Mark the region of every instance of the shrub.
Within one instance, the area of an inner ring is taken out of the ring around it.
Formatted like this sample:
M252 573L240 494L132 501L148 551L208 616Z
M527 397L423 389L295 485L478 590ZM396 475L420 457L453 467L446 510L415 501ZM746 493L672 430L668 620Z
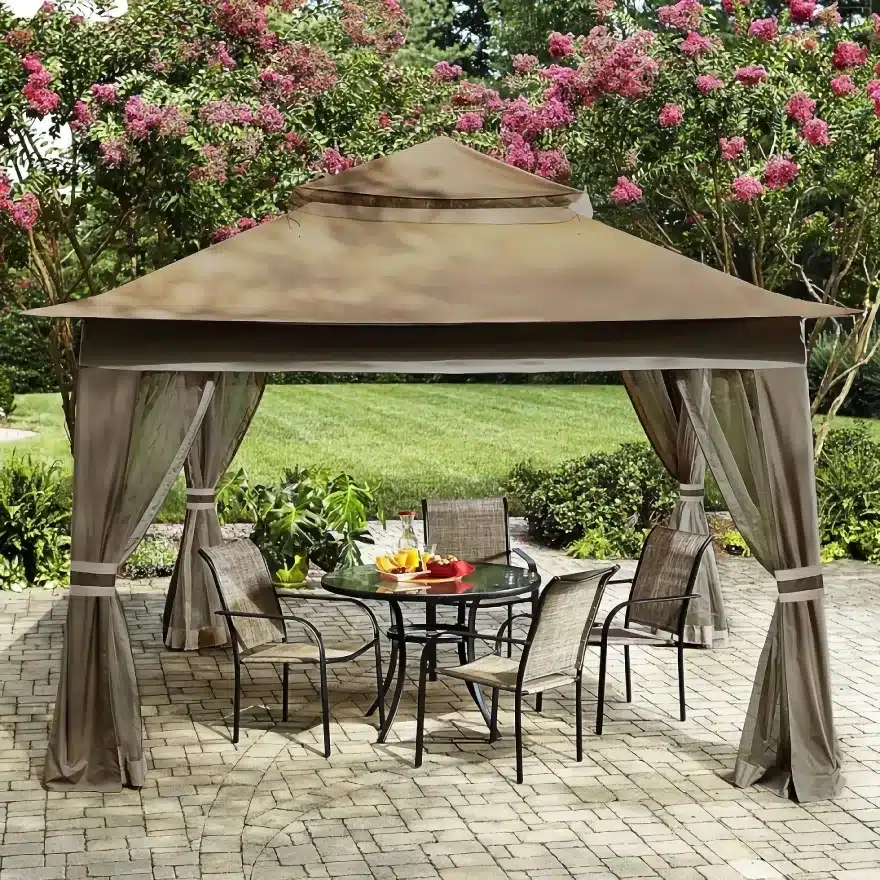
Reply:
M15 406L11 377L5 368L0 367L0 423L8 418L14 410Z
M816 475L823 553L826 560L847 556L880 563L880 444L870 438L864 425L831 430L829 434L816 467Z
M677 495L677 485L647 443L628 443L609 453L601 453L565 462L553 469L537 469L528 464L520 464L510 475L504 487L513 504L524 511L532 535L553 547L569 546L572 554L579 557L594 556L601 558L636 555L647 530L670 513Z
M859 370L847 399L838 414L842 415L869 418L880 418L880 350L871 360L864 364ZM834 337L830 334L823 334L816 341L811 349L808 364L808 373L811 395L816 395L834 348ZM825 412L830 404L836 396L835 391L840 389L838 384L822 402L821 412ZM839 370L844 370L852 364L852 358L842 360Z
M0 555L5 561L0 570L0 589L17 590L22 588L22 577L26 584L51 589L68 583L71 501L70 480L56 463L49 465L26 457L20 458L13 455L0 468Z
M176 543L165 537L159 536L148 536L143 539L134 552L125 563L124 576L131 579L139 579L170 576L173 572L177 556L178 547Z
M499 384L580 384L617 385L623 383L619 372L599 373L569 372L565 373L472 374L421 374L399 373L344 373L289 372L269 374L269 384L291 384L295 385L371 383L376 384L435 384L439 383L454 384L484 383Z

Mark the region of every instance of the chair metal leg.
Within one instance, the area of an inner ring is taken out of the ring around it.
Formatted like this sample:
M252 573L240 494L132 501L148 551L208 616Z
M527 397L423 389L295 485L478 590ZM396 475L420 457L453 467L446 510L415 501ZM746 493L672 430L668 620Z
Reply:
M522 696L521 692L518 688L515 694L515 737L516 759L516 780L519 785L523 782L523 757L522 734Z
M513 613L513 606L509 604L507 610L508 638L514 638L512 627ZM507 647L507 657L512 658L513 647L512 642L508 642Z
M398 649L397 662L397 677L391 702L386 712L385 724L381 727L377 740L378 743L385 743L391 728L399 706L406 678L406 631L402 611L398 602L390 601L390 605L396 630L398 634L398 639L395 643Z
M379 724L380 728L384 726L385 714L383 680L381 658L381 645L379 639L377 638L374 646L375 652L376 675L377 683L377 700L379 715Z
M498 717L499 701L500 690L497 688L493 688L492 693L490 716L490 733L489 742L493 743L499 738L498 725L497 721Z
M543 692L541 692L536 695L535 704L535 708L536 712L541 713L543 704Z
M330 730L329 697L328 692L326 662L320 663L320 678L322 709L322 718L324 749L324 757L329 759L331 752Z
M424 721L426 697L426 684L431 667L431 656L427 645L423 650L420 664L419 685L417 707L416 747L414 766L417 768L422 767L424 738Z
M575 694L576 710L576 758L577 762L581 762L583 758L583 729L582 706L582 676L580 670L576 678L575 686L576 690Z
M239 740L240 716L240 691L241 687L240 664L236 656L234 666L234 687L233 710L233 735L232 740L233 744L237 744Z
M625 676L626 702L629 703L632 701L631 670L630 646L626 645L624 648L624 662Z
M680 713L680 720L685 722L686 716L685 682L684 677L684 650L683 643L680 639L678 647L678 667L679 689Z
M436 631L437 623L437 608L435 602L427 602L425 612L426 633ZM433 682L437 681L437 674L436 670L437 660L436 642L425 646L428 651L429 671L429 680Z
M396 641L392 640L391 645L391 654L388 668L381 691L381 699L376 699L365 715L369 716L373 715L379 707L380 703L383 703L390 689L392 681L394 681L394 676L396 668L398 656L398 646Z
M601 735L603 730L605 691L606 676L607 656L607 642L603 642L600 649L600 658L598 688L596 730L597 735Z
M285 663L282 669L282 721L286 723L288 719L289 697L289 664Z

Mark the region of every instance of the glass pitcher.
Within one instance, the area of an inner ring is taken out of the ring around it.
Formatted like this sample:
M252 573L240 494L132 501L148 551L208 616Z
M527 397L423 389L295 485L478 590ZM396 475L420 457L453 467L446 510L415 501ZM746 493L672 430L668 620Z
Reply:
M401 533L396 546L397 551L402 551L412 549L419 550L419 542L414 529L415 512L411 511L400 511L399 516L402 527Z

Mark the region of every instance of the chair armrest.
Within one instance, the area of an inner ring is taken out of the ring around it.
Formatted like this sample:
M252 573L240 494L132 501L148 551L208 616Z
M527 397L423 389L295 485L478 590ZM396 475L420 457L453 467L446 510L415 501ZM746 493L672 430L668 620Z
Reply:
M511 556L515 555L521 558L526 564L529 571L535 574L538 574L537 564L531 556L521 549L515 546L511 551Z
M229 618L254 618L279 621L285 623L284 629L286 637L286 621L293 621L298 623L306 629L316 639L319 650L319 654L321 662L325 662L325 650L321 633L313 623L301 617L294 615L274 615L249 612L232 612L223 610L214 612L215 614Z
M606 585L624 584L633 582L633 578L624 578L620 579L609 580Z
M330 593L324 593L308 595L305 591L298 591L292 590L279 592L276 588L276 595L281 600L304 600L347 603L357 606L366 613L370 620L375 638L379 639L379 625L374 613L365 602L354 598Z
M602 627L602 642L606 643L613 618L621 611L631 606L637 605L652 604L664 602L681 602L685 604L689 603L692 599L699 598L699 594L695 593L685 595L669 597L631 600L623 602L614 607L604 620Z
M526 619L531 620L533 615L522 613L520 614L516 614L505 620L500 626L496 635L496 641L503 640L502 634L507 626L511 627L510 634L511 632L510 638L512 638L512 624L514 620L521 619Z

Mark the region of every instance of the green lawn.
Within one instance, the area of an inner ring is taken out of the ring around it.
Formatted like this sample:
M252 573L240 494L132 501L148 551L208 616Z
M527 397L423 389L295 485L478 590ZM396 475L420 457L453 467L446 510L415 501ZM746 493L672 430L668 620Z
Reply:
M256 481L275 481L287 465L318 464L346 470L381 487L381 500L389 512L415 504L426 494L457 497L495 493L513 465L527 459L543 465L600 450L612 449L621 442L644 438L622 386L455 385L346 385L270 386L236 460ZM25 442L0 444L0 458L14 450L69 464L70 459L58 397L52 394L20 395L10 426L38 431L41 436ZM178 488L163 513L163 518L177 518L182 511L182 498ZM880 436L880 423L871 425Z

